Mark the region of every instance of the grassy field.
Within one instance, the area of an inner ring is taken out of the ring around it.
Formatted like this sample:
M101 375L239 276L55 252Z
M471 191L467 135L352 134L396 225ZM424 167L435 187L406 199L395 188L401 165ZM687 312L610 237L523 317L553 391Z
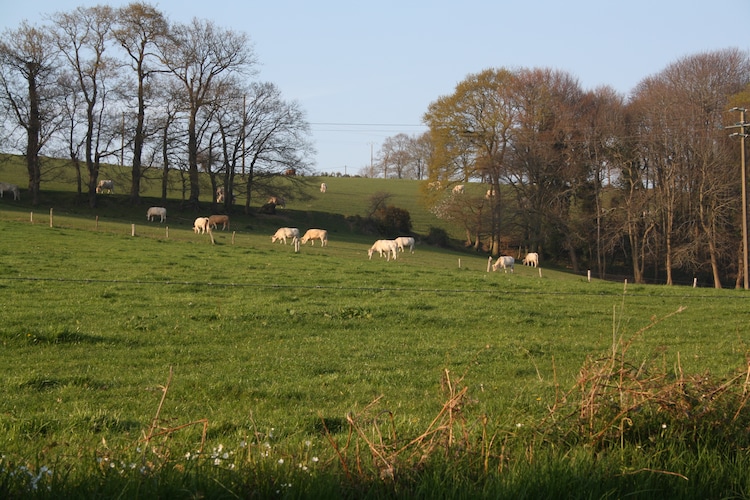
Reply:
M5 382L0 389L0 494L6 498L165 498L477 498L603 497L740 498L750 495L747 394L748 296L744 291L650 286L587 280L560 270L517 266L514 273L487 273L487 256L438 249L423 244L392 263L365 253L375 236L348 231L341 215L359 214L369 193L390 190L398 207L416 197L416 182L331 178L327 195L290 207L276 216L233 217L232 231L214 232L215 244L190 229L192 214L175 212L165 225L145 222L145 209L131 209L115 196L94 211L75 205L55 206L52 228L47 207L36 209L4 199L0 201L0 361ZM327 248L305 246L299 252L269 240L274 228L289 223L303 228L336 224ZM415 217L415 229L433 224L425 213Z
M290 191L288 186L280 188L279 194L287 198L287 210L279 209L277 216L268 221L262 217L245 217L241 213L245 200L239 198L235 216L238 230L260 228L267 230L276 224L289 222L301 226L317 224L324 225L332 232L349 232L350 226L344 219L350 216L366 216L372 196L378 193L388 193L387 203L410 211L414 233L425 235L432 226L444 228L452 237L460 239L464 236L456 228L448 226L426 210L421 201L418 181L402 180L367 179L355 177L299 177L295 179L301 187ZM74 197L75 181L71 169L55 169L42 184L41 204L33 209L46 214L52 207L61 213L92 219L98 215L103 219L140 223L145 220L146 207L161 204L159 197L161 193L160 172L146 174L142 187L142 207L132 207L127 200L130 173L127 168L116 166L104 166L99 179L110 178L115 180L116 196L102 196L99 200L99 207L91 212L84 202ZM174 171L168 197L169 225L191 226L197 214L191 209L183 211L181 207L183 192L179 176ZM8 209L19 208L27 213L32 209L23 189L28 183L24 168L15 157L0 157L0 180L17 184L22 188L22 203L10 205ZM211 191L208 177L203 177L201 185L201 200L207 215L211 209ZM268 197L255 194L250 206L258 209ZM320 182L327 182L327 194L319 193Z

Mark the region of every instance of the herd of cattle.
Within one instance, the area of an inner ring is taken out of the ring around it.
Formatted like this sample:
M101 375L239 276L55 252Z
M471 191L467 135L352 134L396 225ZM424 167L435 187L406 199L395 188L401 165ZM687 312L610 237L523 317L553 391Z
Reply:
M511 256L499 256L496 261L492 264L492 258L490 255L488 265L490 265L493 271L497 271L498 269L502 269L507 273L508 270L514 272L515 259ZM526 255L523 260L523 265L526 265L534 267L538 267L539 261L539 255L535 252L531 252Z
M309 240L314 247L314 241L319 239L322 247L328 246L328 232L323 229L308 229L301 238L299 228L283 227L278 229L271 239L272 243L279 241L286 245L288 239L297 249L300 243L304 246ZM399 252L404 252L407 246L412 254L416 240L412 237L403 236L390 240L382 239L375 242L368 251L368 258L372 260L372 255L376 252L382 257L386 257L386 261L396 260ZM223 230L229 229L229 215L212 215L208 217L199 217L194 220L193 229L196 234L203 234L211 231L221 225ZM490 266L493 271L502 270L514 272L515 259L510 256L499 256L495 262L489 256L488 271ZM160 223L166 222L167 216L167 211L165 207L154 207L148 208L146 216L148 221L154 221L158 218ZM11 193L14 200L20 200L20 193L18 185L0 182L0 198L3 198L5 193ZM100 180L96 189L96 193L114 193L114 182L110 180ZM539 263L539 255L535 251L527 254L523 260L524 265L537 267ZM283 198L274 196L268 202L284 208L285 202ZM225 194L223 188L218 188L217 193L217 202L222 203ZM461 194L465 188L462 184L453 188L453 194ZM320 187L321 193L326 193L327 185L323 182Z

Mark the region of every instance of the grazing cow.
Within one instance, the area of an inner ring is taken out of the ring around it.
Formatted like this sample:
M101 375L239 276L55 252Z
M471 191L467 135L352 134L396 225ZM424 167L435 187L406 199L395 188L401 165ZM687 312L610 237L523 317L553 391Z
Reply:
M287 176L296 176L296 169L292 168L288 168L290 169L285 170L284 175Z
M162 207L150 207L147 211L147 221L151 221L157 217L160 217L160 222L164 222L167 216L167 212L166 208Z
M5 192L12 192L14 201L20 200L20 194L19 187L14 184L4 183L0 183L0 198L2 198Z
M198 233L203 234L206 232L210 231L209 221L209 217L197 217L194 222L194 233Z
M106 190L109 194L114 193L114 184L113 180L100 180L96 188L96 193L102 193Z
M463 194L464 192L464 185L462 184L458 184L460 185L455 185L452 190L452 193L455 194Z
M319 238L321 242L321 246L327 246L328 239L327 238L327 231L322 229L308 229L301 239L301 244L305 244L309 240L314 247L314 240Z
M539 257L538 253L534 252L530 253L529 253L524 257L523 261L523 265L528 265L534 267L538 267Z
M212 228L217 228L218 224L222 224L222 230L228 229L230 224L228 215L210 215L209 218L209 226Z
M514 268L515 258L508 256L500 256L494 264L492 264L492 270L496 271L501 268L507 273L508 267L513 274Z
M395 261L397 256L398 247L395 240L377 240L368 251L368 256L371 261L373 253L377 251L382 258L384 253L388 262L392 256Z
M410 247L410 253L414 253L414 249L415 241L413 237L402 237L404 236L396 238L395 241L398 247L399 251L403 252L405 247Z
M278 207L285 208L286 204L285 203L285 198L276 196L272 196L268 199L267 204L271 204L271 203Z
M272 243L275 243L277 241L282 241L286 245L288 238L292 240L293 244L299 238L300 234L298 228L283 227L278 229L272 237Z
M322 193L326 193L327 191L327 184L325 183L321 183L320 188L320 192Z

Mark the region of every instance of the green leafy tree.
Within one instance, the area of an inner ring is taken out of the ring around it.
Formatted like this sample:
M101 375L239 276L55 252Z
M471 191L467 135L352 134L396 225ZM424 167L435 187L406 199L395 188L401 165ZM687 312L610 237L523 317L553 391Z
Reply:
M453 94L440 98L430 105L424 119L430 129L432 152L428 166L428 186L440 182L442 186L459 179L481 179L487 182L493 196L489 198L490 221L488 229L490 240L489 248L493 255L499 254L503 217L500 185L507 168L513 127L518 115L514 100L515 77L509 70L486 70L478 74L469 75L465 80L458 84ZM428 204L433 205L440 201L441 192L427 193Z

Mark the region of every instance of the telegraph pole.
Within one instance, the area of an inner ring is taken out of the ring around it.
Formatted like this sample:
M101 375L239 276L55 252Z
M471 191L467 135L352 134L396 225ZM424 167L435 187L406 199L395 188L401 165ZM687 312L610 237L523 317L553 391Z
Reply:
M740 111L740 122L733 126L725 127L729 129L737 128L741 131L730 134L730 137L739 136L741 148L741 181L742 203L742 223L743 271L744 289L749 290L748 263L748 233L747 210L746 162L745 159L745 139L748 135L745 130L750 124L745 121L745 108L734 107L730 111Z

